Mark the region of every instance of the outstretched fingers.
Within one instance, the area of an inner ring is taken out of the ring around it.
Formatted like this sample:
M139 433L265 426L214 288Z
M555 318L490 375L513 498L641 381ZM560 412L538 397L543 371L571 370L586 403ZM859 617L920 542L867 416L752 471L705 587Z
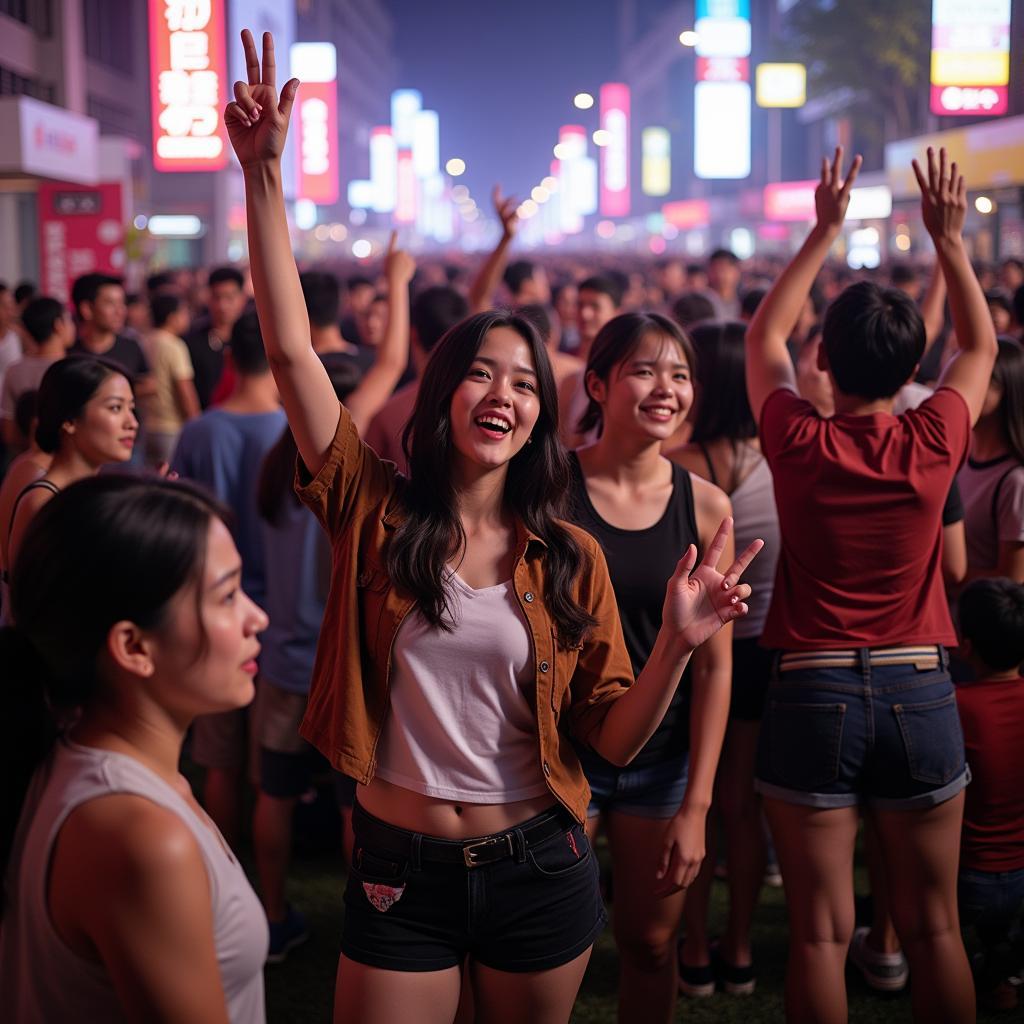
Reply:
M732 516L727 516L721 523L700 564L715 571L733 528L733 520Z
M697 550L694 544L690 544L677 564L676 570L676 575L680 576L685 580L693 569L696 564L697 558Z
M849 194L860 170L863 160L862 156L858 154L853 161L844 183L841 191L844 196Z
M279 113L286 119L290 118L291 111L300 83L297 78L292 78L286 83L281 92L278 107Z
M916 158L912 160L912 168L916 178L920 191L925 194L929 191L929 185Z
M248 85L255 85L260 83L260 64L253 35L249 29L242 29L241 36L245 58Z
M262 84L272 87L276 87L276 67L274 46L272 34L267 30L262 36L263 54L262 75L261 80Z
M735 586L750 564L764 546L764 541L760 539L754 539L734 561L725 574L723 582L723 589L729 589ZM750 594L747 587L747 593L742 596L741 600Z

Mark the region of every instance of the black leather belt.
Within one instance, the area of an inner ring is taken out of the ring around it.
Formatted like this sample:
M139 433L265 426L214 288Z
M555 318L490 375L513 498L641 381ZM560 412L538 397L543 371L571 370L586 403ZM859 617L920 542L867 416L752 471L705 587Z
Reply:
M521 845L522 855L530 847L572 828L576 822L566 812L559 808L548 811L513 828L488 836L463 840L448 840L424 835L395 827L368 814L357 802L353 809L360 840L373 848L375 852L387 853L403 859L412 859L416 845L419 859L426 862L458 864L473 868L517 856L517 847Z

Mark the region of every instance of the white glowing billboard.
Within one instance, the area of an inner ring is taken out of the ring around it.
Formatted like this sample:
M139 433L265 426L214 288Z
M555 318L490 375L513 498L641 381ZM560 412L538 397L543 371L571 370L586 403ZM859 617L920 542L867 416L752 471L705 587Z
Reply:
M600 150L600 213L605 217L628 216L630 211L630 91L628 86L620 83L607 83L601 86L599 95L601 128L608 133L606 145Z
M390 212L394 210L397 199L397 149L390 126L379 126L372 129L369 146L370 166L370 178L373 188L372 209L376 212Z
M643 129L641 134L642 164L641 183L644 194L651 196L663 196L668 194L671 188L671 141L669 131L662 127L651 126Z
M932 0L931 111L940 115L999 115L1007 112L1010 57L1011 0Z

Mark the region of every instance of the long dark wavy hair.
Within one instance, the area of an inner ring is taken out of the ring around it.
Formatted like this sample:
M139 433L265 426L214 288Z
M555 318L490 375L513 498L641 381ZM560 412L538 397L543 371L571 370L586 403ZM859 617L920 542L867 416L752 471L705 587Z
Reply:
M1007 445L1013 457L1024 465L1024 348L1013 339L999 338L998 343L998 352L991 380L1001 388L1003 395L996 412Z
M573 583L585 568L583 552L568 529L557 520L563 517L571 480L568 456L558 437L557 391L547 352L532 323L511 312L493 311L473 315L452 327L439 341L425 369L413 413L403 432L403 445L410 467L410 480L404 492L405 519L390 542L386 556L388 574L395 585L413 596L426 619L435 627L450 630L453 622L444 578L447 563L465 547L452 472L453 446L450 411L453 394L465 378L488 332L500 326L515 331L529 346L537 375L540 412L531 440L510 460L504 495L505 505L529 530L546 542L544 599L564 644L577 645L596 621L572 596Z

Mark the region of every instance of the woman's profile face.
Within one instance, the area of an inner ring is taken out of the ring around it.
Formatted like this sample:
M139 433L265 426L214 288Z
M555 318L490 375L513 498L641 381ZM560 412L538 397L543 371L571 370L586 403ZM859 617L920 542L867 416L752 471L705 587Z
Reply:
M112 373L102 381L96 391L86 403L79 417L70 424L70 435L73 443L86 460L97 466L107 463L127 462L131 457L138 430L138 421L135 416L135 398L127 378L120 374Z
M241 560L229 530L218 518L210 519L202 578L187 585L172 599L165 625L154 638L155 674L152 682L156 699L177 714L187 717L230 710L245 706L252 701L260 646L257 635L269 625L267 615L241 590Z
M652 439L665 440L680 427L693 403L693 389L691 369L686 353L674 339L657 331L647 331L633 352L624 360L613 367L607 382L602 382L592 372L589 377L590 392L602 407L603 431L638 433Z
M451 436L457 457L472 465L487 468L495 468L506 464L524 447L539 418L540 408L538 376L530 345L518 332L509 327L497 326L488 331L464 378L457 386L450 404Z

